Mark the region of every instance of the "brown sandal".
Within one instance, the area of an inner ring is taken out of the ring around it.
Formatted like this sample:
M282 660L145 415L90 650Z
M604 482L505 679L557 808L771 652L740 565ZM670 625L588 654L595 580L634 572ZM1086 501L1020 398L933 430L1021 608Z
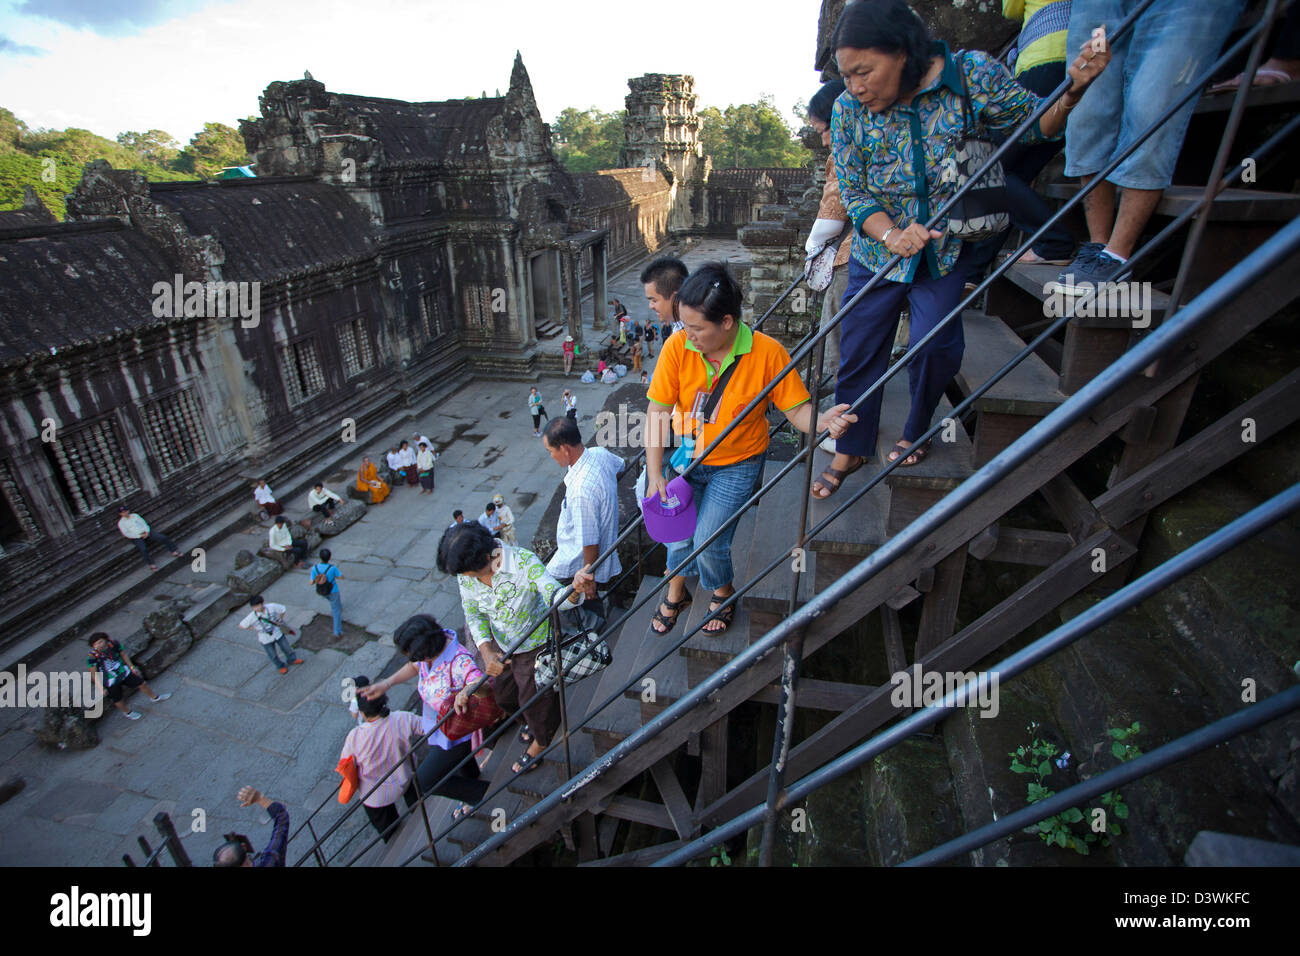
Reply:
M811 490L813 498L817 500L825 500L837 492L846 478L861 468L866 464L866 458L861 456L850 456L858 459L855 465L843 470L828 466L815 481ZM817 489L830 489L823 495L817 495Z
M901 441L895 444L889 459L890 463L903 459L901 467L914 467L922 462L927 457L931 447L931 442L927 441L919 445L902 445ZM909 465L906 460L914 456L916 460Z

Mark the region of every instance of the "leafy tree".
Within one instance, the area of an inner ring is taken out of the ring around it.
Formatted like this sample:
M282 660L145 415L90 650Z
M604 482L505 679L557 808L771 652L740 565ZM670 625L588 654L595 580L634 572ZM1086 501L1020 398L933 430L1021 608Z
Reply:
M756 103L732 105L723 110L711 106L699 111L701 122L701 141L705 153L713 157L715 167L734 167L751 168L774 167L796 168L804 165L809 159L809 153L796 139L770 96L764 96Z
M581 111L571 107L562 111L552 124L552 134L557 159L571 172L580 173L618 167L620 153L624 143L624 110L606 114L592 107Z
M162 130L153 129L143 133L131 131L120 133L117 137L117 143L149 163L158 166L167 166L179 155L181 145L168 133Z
M220 173L223 167L247 165L250 160L242 137L238 131L221 123L209 122L204 124L204 129L193 137L188 145L175 160L174 166L178 171L193 174L205 179L214 177Z

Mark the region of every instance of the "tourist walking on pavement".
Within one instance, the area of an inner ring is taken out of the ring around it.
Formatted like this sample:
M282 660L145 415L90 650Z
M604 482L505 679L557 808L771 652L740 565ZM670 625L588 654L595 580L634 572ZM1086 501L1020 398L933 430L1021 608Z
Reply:
M309 504L312 510L318 513L325 518L325 523L328 527L334 525L332 516L335 509L342 500L338 495L326 489L323 483L317 482L308 496Z
M253 787L245 786L237 793L241 808L257 804L266 810L273 823L272 835L265 849L259 853L253 854L251 842L246 835L230 834L226 842L215 850L213 856L213 867L284 867L290 823L289 815L283 803L271 801Z
M469 689L484 678L470 652L460 642L454 630L444 629L431 615L416 615L402 623L394 633L394 644L409 660L390 677L358 691L359 697L376 698L385 694L394 685L417 677L417 686L423 705L421 733L434 732L428 737L429 752L418 768L417 777L421 793L433 793L461 801L462 806L453 813L458 818L480 801L487 792L488 782L480 779L480 768L471 755L473 734L453 740L435 728L439 720L439 711L449 697L456 712L463 713L469 700ZM475 694L485 696L491 691L486 683ZM459 764L463 764L452 775L447 775Z
M566 389L563 393L563 398L566 417L576 422L577 414L576 410L577 406L576 396L570 390Z
M420 441L416 462L416 468L421 488L421 494L432 494L434 489L434 462L438 456L425 441Z
M157 570L157 565L150 560L148 550L149 545L157 542L169 549L172 555L177 557L181 556L176 545L169 537L151 528L140 515L130 511L126 506L120 506L119 513L118 528L121 534L133 542L150 570Z
M512 545L517 544L515 526L514 528L515 519L511 509L507 506L503 495L496 493L493 498L495 509L494 514L497 520L497 528L496 535L504 542Z
M536 387L531 387L528 402L529 411L532 417L535 437L540 434L540 421L542 417L546 417L549 422L549 417L546 412L539 392Z
M392 827L400 819L395 800L401 795L409 808L417 802L409 754L414 748L414 742L423 736L421 717L407 711L389 711L387 695L381 692L371 697L358 692L352 702L359 716L359 723L347 735L339 759L340 764L351 757L355 762L359 782L357 793L362 796L365 813L386 844L396 832ZM369 679L363 675L355 678L354 685L358 689L369 686Z
M266 520L282 513L283 507L277 502L271 489L265 480L260 479L253 485L253 493L258 506L260 520Z
M290 664L303 664L302 659L296 656L285 633L296 634L293 630L286 626L284 616L288 608L281 604L265 602L262 595L254 595L249 602L251 611L239 624L239 628L254 630L265 652L281 674L287 674ZM278 652L283 652L285 660L282 664Z
M477 646L488 674L494 678L493 688L497 703L509 714L538 694L534 678L535 658L550 636L550 607L560 586L531 551L502 543L476 523L445 531L438 550L437 568L444 573L457 575L462 607L469 634ZM528 730L520 736L529 743L527 751L511 768L516 774L537 768L536 758L549 743L560 722L558 700L552 687L523 709ZM501 658L518 641L509 662ZM572 604L582 597L574 591Z
M330 549L324 548L318 553L319 561L308 569L309 579L319 595L328 598L333 618L333 636L337 638L342 636L341 623L341 593L337 582L343 577L338 568L330 563L332 555Z
M91 651L87 659L87 666L91 669L101 699L107 697L129 720L139 720L141 715L130 708L123 699L125 688L142 688L153 702L161 702L171 698L171 693L156 694L144 678L142 672L119 642L112 640L107 633L97 632L90 635L88 641Z
M574 340L572 335L567 335L562 346L565 373L566 377L571 373L575 355L575 347Z
M617 541L619 530L618 477L626 464L621 457L601 447L584 447L577 424L567 418L548 422L543 435L543 443L551 457L565 469L565 494L556 527L556 550L546 569L562 585L576 582L575 575L584 570L590 570L597 557ZM597 592L597 585L605 585L623 570L616 549L580 587L586 601L577 609L560 612L573 623L575 629L601 629L606 619L605 608Z

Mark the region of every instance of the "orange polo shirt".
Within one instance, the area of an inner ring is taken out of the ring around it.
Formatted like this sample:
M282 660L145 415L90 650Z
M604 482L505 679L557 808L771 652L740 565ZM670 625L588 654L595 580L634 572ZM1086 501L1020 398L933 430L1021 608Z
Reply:
M741 323L732 350L715 374L712 366L682 331L673 334L662 347L647 395L650 402L674 409L673 428L679 434L695 430L698 423L689 417L700 392L708 393L716 379L741 355L745 357L727 384L714 416L714 424L704 423L696 441L696 451L703 451L722 431L790 361L789 352L776 340ZM785 413L811 399L795 368L768 394L766 402L753 411L706 460L709 465L725 465L744 460L765 451L769 443L766 416L767 405L772 404Z

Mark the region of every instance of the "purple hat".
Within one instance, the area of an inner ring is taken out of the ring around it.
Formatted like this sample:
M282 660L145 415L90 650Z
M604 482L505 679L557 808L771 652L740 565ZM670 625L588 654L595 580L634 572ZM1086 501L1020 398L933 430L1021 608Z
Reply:
M683 478L679 476L672 479L667 486L668 501L664 503L657 493L652 493L642 501L642 508L647 531L651 538L661 543L671 543L688 540L693 536L697 520L697 513L690 484Z

